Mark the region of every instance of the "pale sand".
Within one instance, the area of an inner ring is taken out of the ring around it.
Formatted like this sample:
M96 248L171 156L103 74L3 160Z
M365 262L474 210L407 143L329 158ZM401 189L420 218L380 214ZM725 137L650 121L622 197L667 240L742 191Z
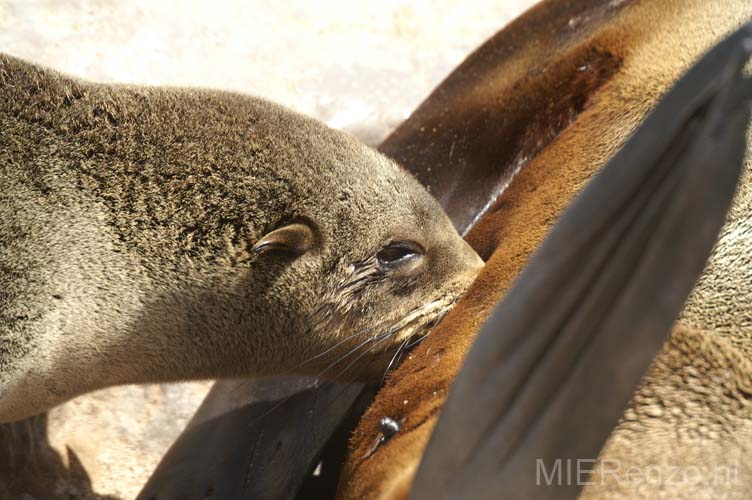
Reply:
M377 144L418 105L438 83L478 45L535 2L531 0L470 0L353 2L344 0L275 2L258 0L161 2L142 0L123 2L100 0L0 0L0 50L89 79L150 84L187 85L231 89L263 96L323 120L335 127L350 131L368 143ZM190 418L211 384L201 383L118 387L83 396L50 412L49 441L65 458L67 446L78 456L89 475L95 492L127 499L134 497L161 457Z

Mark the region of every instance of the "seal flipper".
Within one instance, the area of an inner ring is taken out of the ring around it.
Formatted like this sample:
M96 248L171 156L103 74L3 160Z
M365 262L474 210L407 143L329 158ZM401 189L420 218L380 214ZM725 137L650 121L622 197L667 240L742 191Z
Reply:
M138 499L162 499L200 500L210 497L248 499L262 498L291 499L295 497L308 471L316 464L315 459L329 437L331 422L340 422L362 389L362 385L327 382L307 386L294 377L286 381L267 381L266 390L272 389L281 399L258 397L263 388L263 381L222 381L216 383L189 425L168 452L139 495ZM300 435L305 435L305 444L300 443ZM289 395L281 396L283 388Z
M752 82L740 75L752 46L752 25L746 26L710 51L668 93L640 129L568 209L517 282L486 323L469 354L435 428L414 483L411 498L526 498L575 498L587 477L569 473L567 458L574 468L579 458L591 465L658 349L699 274L724 221L742 167Z

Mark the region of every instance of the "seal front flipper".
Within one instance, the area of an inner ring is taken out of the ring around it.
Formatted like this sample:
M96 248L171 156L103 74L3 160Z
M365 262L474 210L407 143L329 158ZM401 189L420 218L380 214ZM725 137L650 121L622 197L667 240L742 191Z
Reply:
M247 499L263 498L294 499L306 475L316 466L317 451L328 441L330 422L340 422L362 389L362 385L331 382L301 384L296 378L281 381L221 381L216 383L186 429L171 448L139 495L139 499L160 499L201 500L208 497ZM282 386L289 394L276 399ZM324 476L337 471L322 470L320 476ZM270 388L277 394L268 399ZM301 435L306 437L301 444ZM255 397L255 401L244 401Z
M704 265L728 211L743 162L752 83L740 75L752 46L752 25L748 25L709 52L663 99L634 136L570 206L511 290L486 323L468 355L435 428L415 480L411 498L525 498L575 498L586 476L568 474L581 458L591 465L654 356Z

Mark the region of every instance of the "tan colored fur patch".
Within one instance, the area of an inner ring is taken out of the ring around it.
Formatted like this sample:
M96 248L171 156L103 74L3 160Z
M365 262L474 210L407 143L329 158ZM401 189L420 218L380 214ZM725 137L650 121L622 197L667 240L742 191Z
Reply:
M552 81L568 81L560 72L574 54L611 54L620 63L607 82L599 85L575 119L559 132L523 169L491 210L466 238L489 261L469 292L432 334L393 375L355 430L340 486L339 499L392 499L394 491L403 491L405 479L403 472L415 470L452 382L473 339L490 310L507 289L569 201L601 165L614 154L670 85L707 49L752 16L752 4L744 0L718 3L701 1L582 2L547 1L534 8L493 38L493 42L469 58L461 73L450 77L414 116L416 128L434 108L447 117L433 125L453 127L452 105L463 105L466 87L484 89L483 96L475 105L492 107L503 118L506 102L517 102L525 92L535 102L550 102L568 95L568 87L522 85L527 76L553 71ZM716 327L720 311L737 290L748 291L750 266L730 267L747 261L750 237L735 237L740 230L746 236L749 217L749 177L747 173L719 247L685 314L692 325ZM703 363L695 367L698 380L721 398L727 397L711 379L723 372L728 382L746 387L749 372L738 346L747 346L749 303L743 301L723 315L728 328L719 328L720 334L732 337L733 342L718 338L716 332L675 333L671 342L690 342L707 357L719 356L725 361L711 370ZM603 456L620 453L617 443L629 442L633 448L619 456L636 463L651 456L650 450L658 450L666 460L691 463L685 442L645 427L628 434L619 426ZM720 421L725 439L705 441L705 461L724 456L728 440L742 438L736 449L740 458L751 458L742 445L749 435L745 418L725 419L721 405L710 405L702 415L678 414L682 426L700 425L709 420ZM368 459L363 458L364 447L378 431L378 419L384 415L405 420L402 431ZM644 491L622 490L608 482L584 492L596 499L610 493L612 498L644 498ZM648 375L638 393L660 390L659 380ZM689 350L668 346L655 365L660 366L668 352L689 356ZM539 122L541 117L513 115L507 119L529 124ZM674 487L665 498L677 498L682 492ZM682 400L685 389L676 388L675 398ZM750 417L745 401L738 410ZM403 141L422 139L413 137L401 137ZM718 301L704 300L708 293Z

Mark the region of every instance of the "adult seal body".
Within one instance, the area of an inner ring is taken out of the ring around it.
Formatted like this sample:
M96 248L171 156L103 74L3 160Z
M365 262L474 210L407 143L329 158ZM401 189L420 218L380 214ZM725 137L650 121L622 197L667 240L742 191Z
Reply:
M467 239L488 263L462 301L395 372L356 428L340 482L339 499L378 500L406 498L443 404L480 326L521 272L550 229L583 186L619 150L661 98L704 53L752 18L752 2L737 0L720 3L697 0L666 0L658 2L594 0L547 0L536 5L470 55L382 146L382 150L426 180L459 226L470 227ZM745 171L714 252L667 343L644 378L596 463L593 456L581 456L583 466L594 471L580 497L590 499L748 498L752 489L749 442L752 438L752 340L752 259L752 150L748 149ZM378 419L386 416L402 423L400 432L371 454L375 440L383 436ZM577 401L601 415L590 385L583 385ZM556 426L540 427L558 435L551 443L582 442ZM508 487L505 491L488 490L494 498L523 493ZM542 485L540 496L566 490ZM549 474L555 464L547 461L545 473ZM469 415L488 414L477 407ZM559 463L566 473L567 462L564 456ZM620 360L614 360L613 370L620 370Z
M0 421L20 420L83 392L115 384L293 373L360 379L381 375L396 347L438 320L472 280L483 262L459 236L435 200L401 167L350 137L264 100L219 91L103 85L79 81L7 56L0 56Z

